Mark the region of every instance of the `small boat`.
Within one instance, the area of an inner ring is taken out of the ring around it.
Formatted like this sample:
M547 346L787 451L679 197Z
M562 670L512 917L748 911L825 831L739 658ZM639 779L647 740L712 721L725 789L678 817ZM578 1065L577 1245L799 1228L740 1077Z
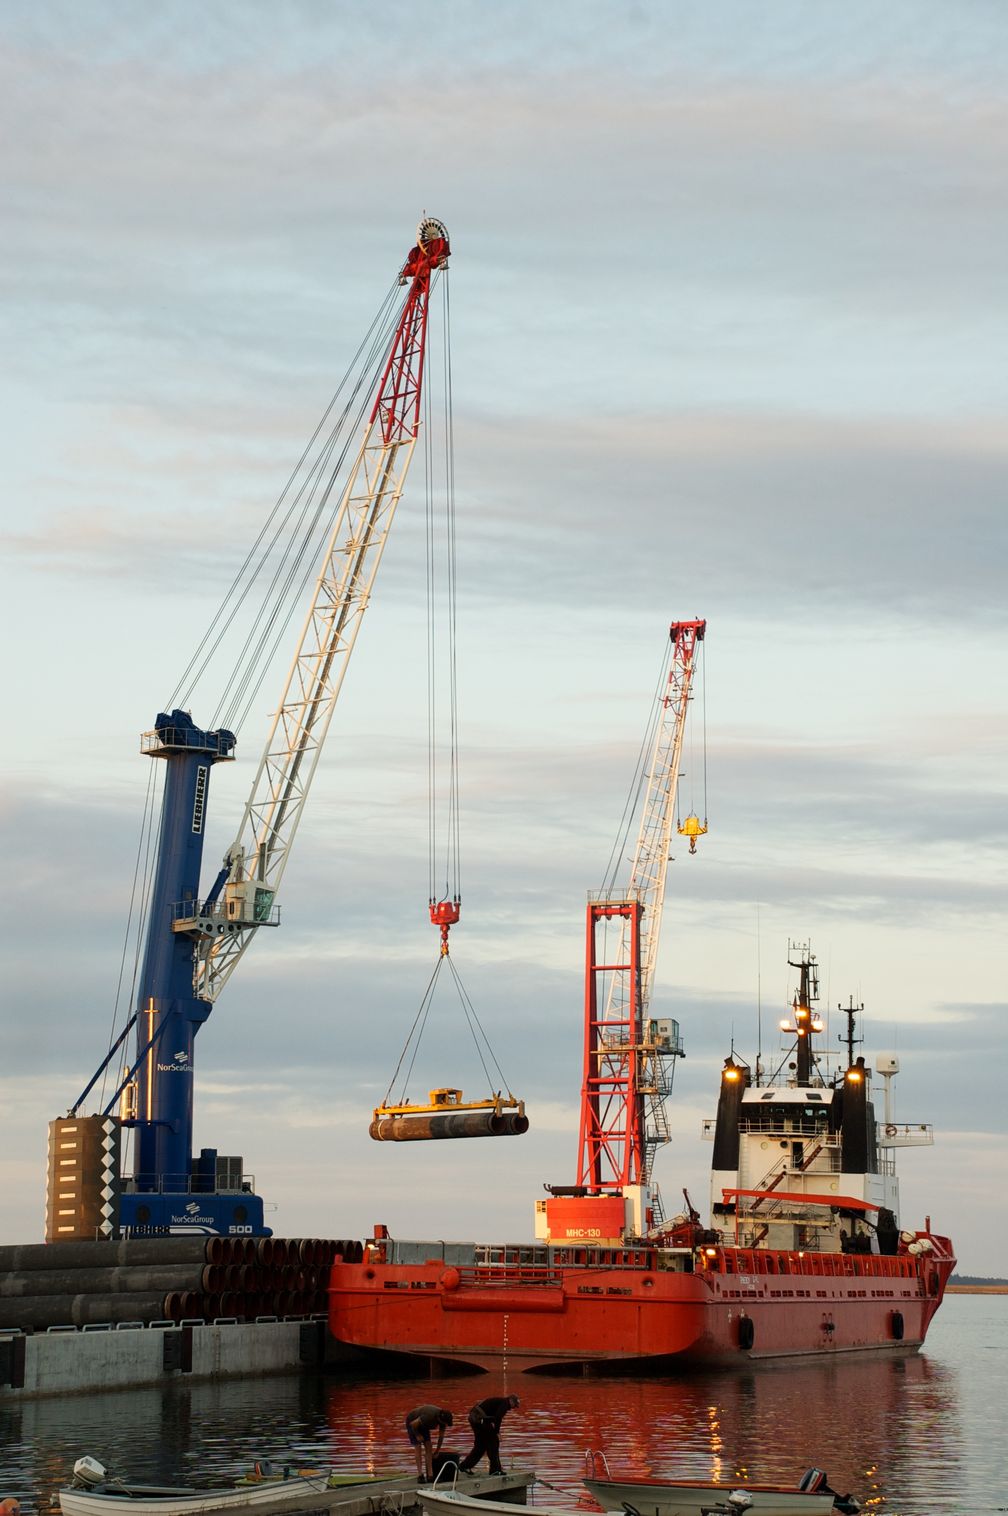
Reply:
M461 1491L456 1488L435 1486L418 1486L417 1497L426 1516L515 1516L516 1508L514 1503L483 1498L476 1494ZM572 1516L570 1509L535 1505L535 1516Z
M215 1516L219 1513L290 1506L295 1512L307 1497L347 1486L370 1484L404 1476L363 1472L344 1472L315 1469L275 1469L267 1463L256 1463L252 1471L232 1484L215 1488L143 1485L109 1474L99 1461L86 1456L75 1463L73 1482L56 1493L62 1516L110 1516L126 1507L132 1516Z
M820 1469L810 1468L794 1487L736 1481L729 1484L697 1480L623 1480L588 1476L583 1482L595 1500L607 1511L621 1511L628 1516L700 1516L701 1512L724 1510L747 1510L760 1516L827 1516L831 1513L856 1513L861 1508L850 1495L839 1496L829 1485L826 1474Z

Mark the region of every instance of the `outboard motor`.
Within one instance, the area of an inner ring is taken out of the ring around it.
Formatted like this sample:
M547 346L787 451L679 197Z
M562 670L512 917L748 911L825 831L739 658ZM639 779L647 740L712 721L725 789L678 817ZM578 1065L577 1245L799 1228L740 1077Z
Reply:
M96 1488L106 1481L107 1473L106 1468L99 1462L88 1456L78 1458L73 1467L72 1488Z

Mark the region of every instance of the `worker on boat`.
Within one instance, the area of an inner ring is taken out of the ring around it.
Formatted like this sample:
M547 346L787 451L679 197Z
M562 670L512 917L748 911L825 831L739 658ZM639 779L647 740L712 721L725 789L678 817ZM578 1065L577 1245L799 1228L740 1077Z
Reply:
M460 1470L470 1471L485 1453L488 1458L490 1475L504 1473L500 1461L500 1435L502 1420L509 1410L519 1407L519 1398L512 1394L505 1397L490 1397L479 1402L469 1410L468 1419L474 1435L473 1449L459 1465Z
M441 1450L446 1428L453 1424L452 1412L431 1404L426 1404L413 1409L405 1418L406 1431L415 1452L418 1479L423 1475L429 1483L433 1478L433 1455ZM437 1431L437 1444L432 1447L431 1434Z

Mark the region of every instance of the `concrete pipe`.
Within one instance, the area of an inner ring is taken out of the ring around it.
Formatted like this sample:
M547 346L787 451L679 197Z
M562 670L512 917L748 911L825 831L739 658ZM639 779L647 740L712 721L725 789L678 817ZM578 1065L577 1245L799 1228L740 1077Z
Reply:
M164 1237L166 1238L113 1241L67 1241L51 1243L8 1245L0 1247L0 1273L42 1270L115 1267L138 1265L176 1265L189 1262L203 1263L207 1238Z
M52 1295L152 1293L197 1286L204 1271L197 1262L175 1266L119 1267L84 1269L51 1269L9 1274L0 1278L0 1299L23 1298L33 1296Z
M523 1134L528 1130L529 1122L525 1115L506 1111L499 1114L491 1110L378 1117L373 1120L369 1128L370 1136L377 1141L398 1141L494 1137Z
M148 1321L162 1318L165 1297L161 1294L113 1295L79 1294L75 1295L49 1295L0 1300L0 1328L19 1327L42 1331L51 1326L73 1325L79 1327L87 1324L132 1321Z

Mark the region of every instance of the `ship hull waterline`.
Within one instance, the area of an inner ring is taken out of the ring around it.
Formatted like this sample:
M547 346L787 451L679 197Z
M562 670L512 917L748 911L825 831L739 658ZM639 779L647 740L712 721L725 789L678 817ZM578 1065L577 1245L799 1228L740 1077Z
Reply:
M743 1276L700 1270L691 1273L614 1269L560 1271L556 1282L537 1284L461 1284L458 1271L437 1263L412 1265L371 1263L334 1266L330 1283L329 1325L334 1338L355 1347L401 1353L488 1370L576 1369L585 1365L660 1369L664 1365L727 1366L813 1357L825 1360L865 1352L901 1356L919 1350L944 1291L946 1269L893 1274L868 1271L850 1278L810 1271L804 1274Z

